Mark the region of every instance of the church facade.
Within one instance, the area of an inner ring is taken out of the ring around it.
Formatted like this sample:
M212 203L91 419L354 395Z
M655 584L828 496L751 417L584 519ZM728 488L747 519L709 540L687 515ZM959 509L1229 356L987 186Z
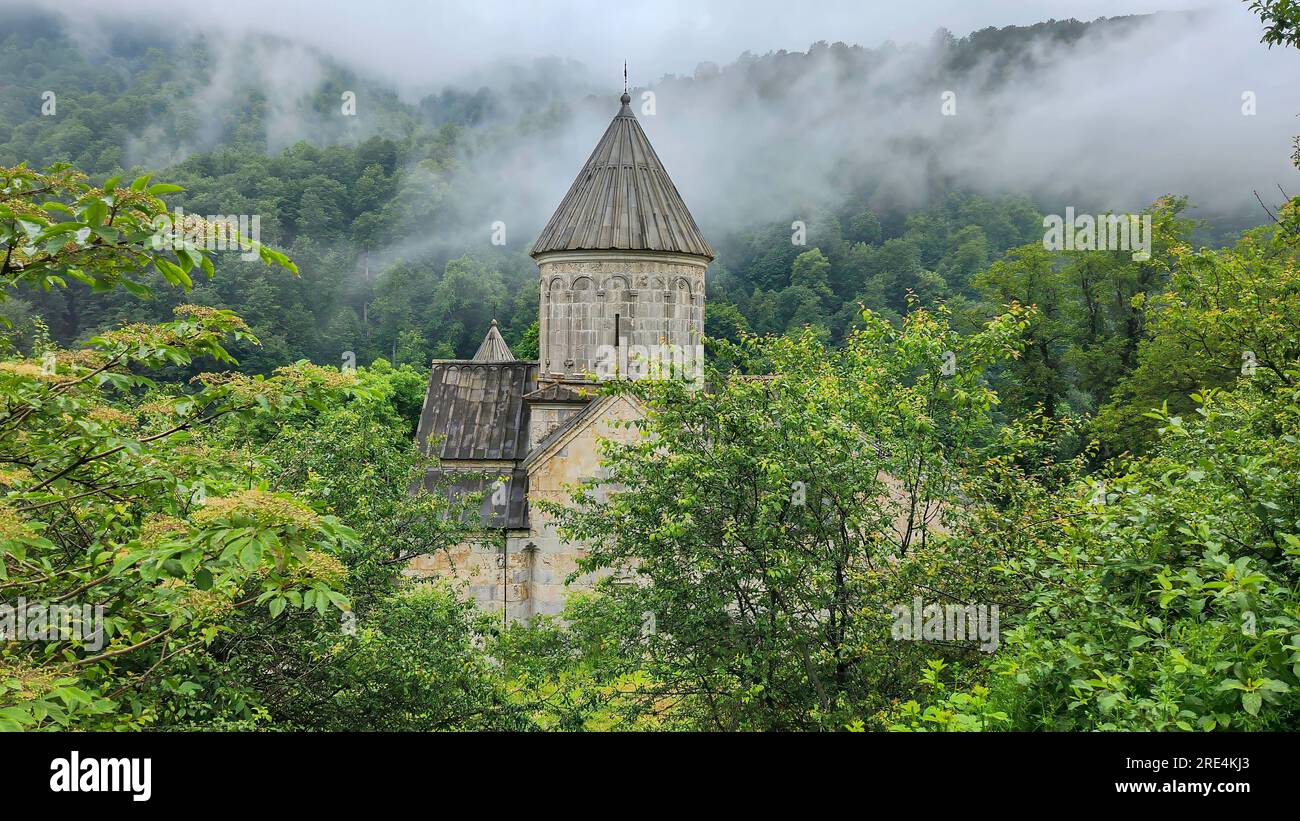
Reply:
M600 475L599 440L636 435L634 429L619 424L642 416L633 398L600 395L596 384L603 379L655 376L658 365L699 366L704 321L705 271L714 255L635 117L625 91L620 108L531 250L539 270L539 360L517 360L493 323L472 360L434 360L417 433L419 445L440 458L440 467L425 477L428 488L449 482L452 494L482 491L484 536L440 553L416 558L407 569L408 576L456 578L480 605L519 620L561 611L569 588L565 583L584 554L583 545L564 541L537 501L566 502L569 487ZM583 577L574 586L590 585L591 578Z

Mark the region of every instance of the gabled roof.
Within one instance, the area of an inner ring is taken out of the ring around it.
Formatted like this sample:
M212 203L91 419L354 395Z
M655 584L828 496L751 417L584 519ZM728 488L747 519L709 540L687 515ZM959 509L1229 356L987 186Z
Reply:
M618 402L624 402L639 407L639 401L626 394L599 396L563 422L535 445L519 466L526 471L531 470L535 465L548 459L553 452L576 437L579 432L602 417L606 409Z
M695 255L712 259L714 255L630 108L630 96L625 92L621 98L621 107L533 247L533 257L547 252L581 250L620 250L670 252Z
M472 359L476 362L508 362L517 361L515 357L497 328L497 321L493 319L486 336Z
M524 458L528 435L526 394L536 390L538 365L531 362L482 362L462 360L441 360L433 363L416 439L422 448L427 448L429 439L443 438L438 455L443 459L498 460L515 460Z

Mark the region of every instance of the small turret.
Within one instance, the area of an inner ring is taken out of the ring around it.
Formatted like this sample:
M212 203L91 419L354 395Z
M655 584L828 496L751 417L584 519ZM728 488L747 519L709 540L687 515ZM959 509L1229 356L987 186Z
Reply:
M498 329L496 319L493 319L483 341L471 360L478 362L510 362L517 361Z

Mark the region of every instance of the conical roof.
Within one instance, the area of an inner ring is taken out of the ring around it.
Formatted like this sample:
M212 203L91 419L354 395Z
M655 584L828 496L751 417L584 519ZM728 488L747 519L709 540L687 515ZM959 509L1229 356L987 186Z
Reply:
M494 318L486 335L478 350L473 357L474 362L512 362L517 360L497 328L497 323Z
M621 98L621 107L533 247L533 257L549 252L581 250L615 250L672 252L714 258L713 251L696 224L630 108L630 96L625 92Z

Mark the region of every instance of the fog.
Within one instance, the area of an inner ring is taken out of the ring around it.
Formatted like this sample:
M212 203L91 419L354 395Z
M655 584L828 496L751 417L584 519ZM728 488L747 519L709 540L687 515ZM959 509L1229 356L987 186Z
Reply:
M422 89L453 81L501 60L521 62L546 55L577 59L611 81L621 75L622 61L628 60L642 83L669 73L690 73L700 61L728 63L745 51L802 50L820 39L874 47L886 41L923 41L941 26L959 35L990 26L1025 25L1049 19L1081 19L1203 7L1241 5L1229 0L920 0L907 3L879 0L807 0L796 5L780 0L466 0L227 0L217 5L190 0L42 0L36 4L90 29L96 19L153 22L173 30L198 30L209 34L265 32L312 44L339 61L382 75L405 88Z
M269 100L273 147L320 133L302 106L330 60L398 91L407 102L448 87L506 89L505 105L466 143L461 224L403 244L403 250L457 240L463 231L484 237L495 219L510 226L512 244L531 241L561 198L618 106L624 58L628 61L638 117L705 233L803 214L819 205L833 205L846 183L869 182L872 203L918 205L938 182L989 192L1030 194L1048 214L1077 209L1132 211L1164 193L1188 194L1206 215L1240 215L1253 206L1255 189L1269 201L1300 190L1300 177L1289 159L1292 135L1300 131L1300 52L1260 45L1261 23L1239 2L1220 2L1202 9L1183 2L931 2L927 3L785 2L522 3L222 3L216 15L194 2L61 0L46 7L64 16L86 49L102 47L104 21L147 20L208 38L220 55L207 88L191 101L200 121L256 75ZM1039 43L1030 64L997 76L987 62L952 77L939 70L931 34L942 25L959 36L984 27L1157 11L1178 11L1099 31L1073 46ZM787 86L760 85L736 60L743 52L805 51L817 40L877 48L869 71L846 76L823 46ZM559 58L545 92L509 95L539 58ZM143 137L137 147L154 164L172 163L194 147L156 145ZM561 123L521 134L517 121L538 116L559 102ZM237 46L251 33L268 33L290 41L274 48ZM363 99L358 134L383 133L383 123L366 123ZM643 106L645 91L653 92L653 113Z

